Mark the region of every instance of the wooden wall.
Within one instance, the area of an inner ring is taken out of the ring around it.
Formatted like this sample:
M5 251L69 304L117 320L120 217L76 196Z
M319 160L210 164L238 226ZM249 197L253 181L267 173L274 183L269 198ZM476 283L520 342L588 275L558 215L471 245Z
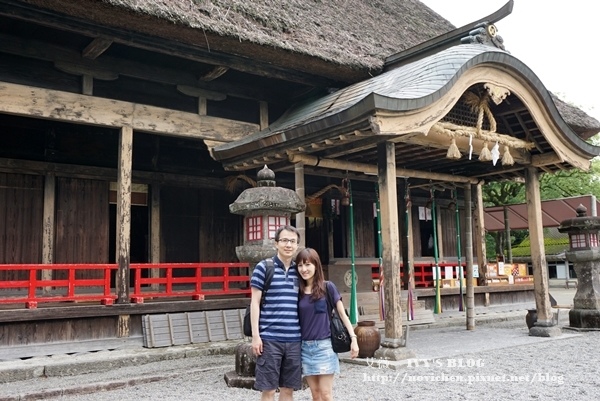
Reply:
M243 217L229 212L229 205L235 201L237 197L225 191L207 190L202 192L200 199L198 210L200 223L199 226L200 233L199 238L199 261L204 262L212 261L227 262L239 262L235 252L235 247L243 244Z
M235 200L235 196L224 191L195 189L175 187L164 187L161 193L161 204L163 209L161 215L162 247L163 260L171 262L237 262L235 247L242 244L242 217L229 213L229 204Z
M85 341L117 338L118 316L102 316L100 317L59 319L53 320L41 320L26 322L4 323L0 324L0 347L14 347L39 344L46 344L58 342L69 342L71 348L75 348L78 341ZM135 337L141 335L141 316L132 314L132 320L130 336Z
M58 178L56 193L56 221L55 226L56 230L55 251L55 263L108 263L109 257L108 251L109 225L109 182L74 178ZM82 272L79 277L93 277L91 272ZM65 272L56 272L60 274ZM97 272L96 276L101 273Z
M353 199L354 219L354 225L355 257L374 257L376 254L376 234L375 221L373 209L373 201L367 200L359 200ZM349 244L348 249L350 250Z
M43 189L43 177L33 175L0 173L0 263L6 264L15 263L41 263L42 249ZM4 279L25 279L15 272L0 273L0 277Z

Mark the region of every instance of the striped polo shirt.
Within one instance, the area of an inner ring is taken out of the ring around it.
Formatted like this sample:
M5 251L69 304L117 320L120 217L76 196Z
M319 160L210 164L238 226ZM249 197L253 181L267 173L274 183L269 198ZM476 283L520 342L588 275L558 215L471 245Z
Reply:
M265 304L261 307L261 311L259 321L259 331L261 339L266 340L282 342L301 342L301 336L298 312L298 307L299 279L297 267L293 261L292 264L286 272L280 259L277 256L273 257L274 267L274 274L270 285L265 295ZM257 264L253 272L251 280L251 286L262 291L264 287L265 274L266 270L266 262L263 260Z

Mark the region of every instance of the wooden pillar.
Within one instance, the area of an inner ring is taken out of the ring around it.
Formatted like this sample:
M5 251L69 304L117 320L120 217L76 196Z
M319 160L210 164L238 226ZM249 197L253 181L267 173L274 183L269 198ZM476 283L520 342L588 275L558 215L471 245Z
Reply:
M482 192L483 180L476 185L476 200L474 220L475 224L475 242L475 250L477 258L478 272L479 274L478 285L486 285L487 267L486 244L486 239L484 217L483 190Z
M385 339L402 339L401 285L399 272L400 258L400 247L397 205L395 146L392 142L379 143L377 148L378 160L378 180L380 195L382 242L382 260L384 268L384 294L386 315L385 320Z
M432 210L432 213L436 213L436 227L435 227L437 234L437 239L438 257L439 261L444 259L444 245L443 247L444 239L444 235L443 231L441 213L441 207L436 201L436 206L435 210ZM444 276L441 273L444 270L441 267L440 272L441 275L440 278L441 280Z
M150 252L149 259L151 263L160 263L161 259L160 254L161 250L160 245L161 238L160 221L160 196L161 188L160 184L152 184L150 187ZM160 274L160 269L151 269L150 274L151 278L158 278ZM152 290L158 290L159 286L158 284L152 284Z
M465 210L465 229L464 227L465 241L466 275L466 330L474 330L475 326L474 292L473 279L473 230L472 207L472 197L471 184L465 184L464 188Z
M296 193L301 200L305 202L305 194L304 171L304 164L301 162L294 165L295 177L295 189ZM300 236L300 243L299 245L301 249L306 246L306 242L305 215L305 211L296 214L296 228L298 229Z
M116 258L118 265L116 279L117 303L129 303L129 297L130 233L131 209L132 158L133 129L127 126L121 129L119 144L118 187L117 197L116 234Z
M55 188L56 182L55 175L51 173L45 175L44 185L43 216L42 241L42 264L51 264L54 262L55 228ZM41 275L42 280L52 280L52 269L47 270L42 270ZM51 287L44 287L43 291L46 293L50 291Z
M504 261L510 264L513 264L512 253L511 236L509 216L508 215L508 206L504 205L503 213L504 217L505 233L505 238L507 250L507 257Z
M327 228L327 238L328 260L330 260L335 257L334 237L333 216L335 212L334 208L332 206L332 200L330 196L324 197L324 202L327 202L327 205L323 205L329 209L331 214L327 214L326 222Z
M260 101L259 104L259 120L260 128L261 130L266 129L269 125L268 103L264 101Z
M407 238L407 256L409 267L410 283L411 289L414 290L415 288L415 282L414 278L415 276L414 269L415 265L414 242L413 219L412 206L412 200L408 204L408 220L407 225L408 229L406 234Z
M542 212L541 199L539 185L539 171L534 167L529 167L525 169L525 179L527 206L531 253L534 281L534 288L538 320L543 325L550 326L552 321L552 311L549 298L548 275L543 234Z
M403 290L407 290L409 285L411 276L409 271L410 267L408 260L408 247L407 222L408 220L406 215L407 207L405 196L407 182L401 182L398 184L399 190L397 196L398 200L399 210L398 209L400 224L400 236L402 269L401 270L403 277L401 284ZM380 233L378 233L379 237Z

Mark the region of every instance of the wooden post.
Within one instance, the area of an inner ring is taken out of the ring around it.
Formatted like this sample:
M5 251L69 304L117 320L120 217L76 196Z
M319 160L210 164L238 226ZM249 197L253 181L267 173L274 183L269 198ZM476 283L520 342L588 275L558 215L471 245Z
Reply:
M548 274L544 246L541 199L539 185L539 171L534 167L528 167L525 171L525 178L528 220L529 228L531 253L534 281L534 288L538 320L543 325L550 326L552 321L552 311L549 299L548 278Z
M385 338L390 340L397 339L402 339L401 285L399 272L400 258L399 226L398 222L395 155L395 146L392 142L379 143L377 148L378 158L378 180L380 195L382 242L382 257L385 281L384 286L385 309L386 313L385 320Z
M294 165L295 177L295 184L296 188L295 190L299 198L303 201L305 201L305 194L304 171L304 164L300 162ZM299 246L302 248L306 246L306 242L305 215L305 211L296 214L296 228L298 229L300 236L300 242Z
M407 257L409 265L409 276L411 280L409 284L412 290L416 289L415 288L415 281L414 279L415 275L414 266L415 268L414 245L413 222L412 204L412 200L409 205L408 216L408 221L407 228L408 226L407 237Z
M474 330L475 326L474 294L473 277L473 231L472 208L472 201L471 184L465 184L464 188L465 208L465 222L464 227L465 239L466 277L466 330Z
M269 125L268 104L268 103L264 101L260 101L259 104L259 120L260 130L266 129Z
M56 182L55 175L51 173L45 174L44 189L43 220L42 243L42 264L52 264L54 261L54 250L55 238L54 234L55 230L55 188ZM52 269L47 270L42 270L41 275L42 280L52 280ZM44 287L43 291L46 293L50 292L51 287Z
M504 215L505 234L505 238L507 250L507 258L505 262L511 264L513 263L512 254L511 238L510 223L508 213L508 206L504 205L503 215Z
M160 196L161 188L160 184L152 184L150 188L150 244L150 252L149 259L151 263L158 263L161 261L160 254L161 249L160 248L161 235L160 230ZM160 274L160 269L151 269L150 274L152 278L158 278ZM158 290L159 286L158 284L152 284L151 288L154 290Z
M131 210L132 159L133 129L128 126L124 126L121 130L119 144L118 186L117 199L117 217L116 227L117 231L116 258L118 265L118 269L116 279L117 303L129 303L129 297L130 233Z
M407 336L403 334L402 326L401 288L400 267L400 240L399 236L401 231L399 226L398 211L395 152L395 144L391 142L385 142L377 144L377 164L378 182L380 197L382 252L382 260L384 272L384 283L383 287L385 311L385 327L384 338L379 349L375 352L374 357L380 360L402 360L416 357L415 353L406 347Z
M436 201L436 206L435 210L432 210L432 213L436 213L437 218L435 223L437 223L435 228L437 232L437 237L438 257L439 261L444 259L444 249L443 245L444 241L444 237L442 224L441 211L441 206ZM440 279L444 278L441 274L442 269L440 269Z
M475 250L477 258L478 270L479 275L478 284L481 285L486 285L487 269L486 242L484 215L483 195L482 193L483 181L476 185L476 205L474 218L475 222Z

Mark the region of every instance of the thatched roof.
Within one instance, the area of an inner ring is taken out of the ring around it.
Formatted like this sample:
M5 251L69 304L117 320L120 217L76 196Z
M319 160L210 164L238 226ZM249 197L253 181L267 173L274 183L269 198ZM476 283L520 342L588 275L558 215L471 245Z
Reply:
M289 0L275 2L268 0L16 0L72 17L104 26L187 44L205 50L244 57L288 69L309 73L339 82L353 83L367 79L381 72L386 58L414 47L430 39L447 33L455 28L450 22L417 0ZM600 123L582 111L555 98L557 107L564 119L582 138L587 139L600 130Z
M360 72L361 79L382 69L385 58L454 29L452 24L417 0L291 0L274 2L270 0L93 0L23 0L23 2L37 5L70 15L93 20L104 25L122 27L126 29L194 44L203 48L255 58L272 58L274 62L283 61L273 51L287 51L289 56L309 56Z
M552 98L559 112L565 121L582 139L586 140L597 134L600 130L600 122L596 119L590 116L582 110L565 102L558 98L555 94L551 93Z

